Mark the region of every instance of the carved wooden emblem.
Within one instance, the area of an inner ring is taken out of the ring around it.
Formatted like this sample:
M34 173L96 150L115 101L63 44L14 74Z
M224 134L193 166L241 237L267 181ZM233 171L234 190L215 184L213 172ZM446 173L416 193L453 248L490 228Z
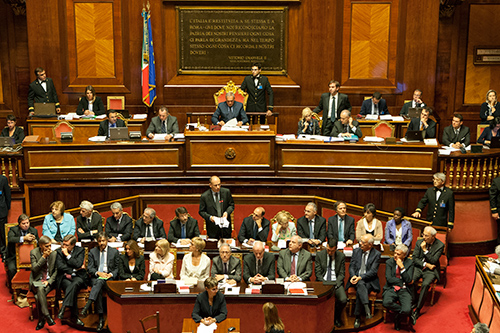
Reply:
M236 150L235 152L234 148L228 148L225 152L225 157L228 159L234 159L236 156Z

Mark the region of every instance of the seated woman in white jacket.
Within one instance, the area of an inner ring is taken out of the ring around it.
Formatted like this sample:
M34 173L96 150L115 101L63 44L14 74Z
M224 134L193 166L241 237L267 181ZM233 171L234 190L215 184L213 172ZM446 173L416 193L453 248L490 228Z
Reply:
M150 254L149 273L148 280L155 280L169 278L174 278L173 269L173 265L175 257L170 251L170 245L167 239L163 239L156 242L154 252Z
M210 259L207 255L202 253L202 252L205 247L205 242L202 238L198 237L194 237L191 241L189 249L190 253L185 255L182 261L182 266L180 274L180 279L193 278L200 280L204 280L209 276L211 263Z

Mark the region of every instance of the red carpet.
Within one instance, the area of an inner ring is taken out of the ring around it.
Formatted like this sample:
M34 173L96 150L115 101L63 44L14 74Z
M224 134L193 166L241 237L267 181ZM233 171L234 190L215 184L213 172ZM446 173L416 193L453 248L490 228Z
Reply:
M462 333L469 333L473 326L468 314L468 306L470 302L470 293L473 281L475 258L471 257L459 257L451 259L451 265L448 269L448 282L445 290L440 284L436 289L435 305L431 307L430 302L422 309L422 314L414 328L416 332ZM4 286L6 275L4 270L0 268L0 332L11 332L22 333L35 331L36 321L29 321L29 308L20 309L9 301L11 296ZM50 327L46 326L41 332L66 333L81 332L61 324L58 318L55 326ZM366 332L395 332L392 323L382 323ZM400 331L405 333L405 327ZM246 333L255 333L253 332L242 332Z

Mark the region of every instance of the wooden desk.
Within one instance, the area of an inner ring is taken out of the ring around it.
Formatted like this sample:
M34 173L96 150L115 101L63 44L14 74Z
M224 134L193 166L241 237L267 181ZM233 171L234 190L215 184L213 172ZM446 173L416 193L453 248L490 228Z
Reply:
M217 329L213 332L216 333L227 333L229 328L234 327L235 329L236 330L232 332L235 333L240 333L240 324L239 319L235 318L228 318L222 322L217 324ZM198 326L200 325L199 323L195 323L193 319L189 318L184 318L183 322L182 333L191 333L196 331Z
M500 332L500 302L497 296L494 286L500 284L500 276L488 273L484 268L484 263L490 258L483 256L476 256L476 275L471 293L471 303L469 306L469 313L473 323L479 322L483 322L490 328L490 332Z

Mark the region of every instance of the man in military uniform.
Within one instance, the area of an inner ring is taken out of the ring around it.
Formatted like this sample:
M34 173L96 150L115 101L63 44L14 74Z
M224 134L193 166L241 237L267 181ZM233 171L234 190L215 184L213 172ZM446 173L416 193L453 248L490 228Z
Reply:
M251 68L252 74L245 77L241 86L242 90L248 93L249 96L247 101L246 112L266 112L266 116L272 116L273 106L273 91L271 86L267 77L260 74L261 72L261 63L254 63ZM266 90L269 100L269 106L266 107Z
M29 112L31 116L34 112L34 103L55 103L56 111L58 114L61 111L56 90L53 82L51 78L47 78L45 70L38 66L35 70L36 80L32 82L29 86L28 98L28 102Z

